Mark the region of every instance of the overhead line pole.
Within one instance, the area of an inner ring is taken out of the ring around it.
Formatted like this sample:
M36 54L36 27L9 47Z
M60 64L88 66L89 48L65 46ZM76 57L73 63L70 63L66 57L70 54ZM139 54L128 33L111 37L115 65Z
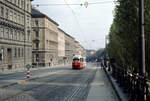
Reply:
M144 0L139 0L139 72L140 74L145 76L145 71L146 73L145 68L145 42L144 27Z

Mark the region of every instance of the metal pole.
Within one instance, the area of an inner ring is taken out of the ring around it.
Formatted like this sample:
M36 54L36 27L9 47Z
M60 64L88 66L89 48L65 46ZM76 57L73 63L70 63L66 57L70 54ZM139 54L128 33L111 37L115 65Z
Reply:
M139 0L139 72L141 75L145 75L145 43L144 28L144 0Z

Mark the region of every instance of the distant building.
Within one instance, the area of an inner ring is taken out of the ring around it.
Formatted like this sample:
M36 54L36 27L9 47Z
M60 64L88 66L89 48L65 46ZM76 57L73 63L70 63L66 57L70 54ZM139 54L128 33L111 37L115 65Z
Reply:
M65 33L62 29L58 28L59 29L58 34L58 64L65 64Z
M79 41L75 41L75 49L74 54L79 55L83 56L81 57L86 57L86 52L83 46L79 44L81 43L77 42Z
M1 70L10 69L14 69L23 68L27 65L25 64L31 64L31 55L32 49L31 30L31 1L33 0L0 0L0 72Z
M75 47L75 38L74 38L68 34L66 32L65 34L65 54L67 63L69 63L69 65L72 61L74 53Z
M53 20L46 15L42 13L36 9L33 8L32 11L32 38L33 42L32 46L33 48L32 53L33 53L32 55L33 65L38 66L50 66L58 64L58 59L57 61L58 57L58 24Z
M86 55L87 57L92 55L97 51L95 50L86 50Z

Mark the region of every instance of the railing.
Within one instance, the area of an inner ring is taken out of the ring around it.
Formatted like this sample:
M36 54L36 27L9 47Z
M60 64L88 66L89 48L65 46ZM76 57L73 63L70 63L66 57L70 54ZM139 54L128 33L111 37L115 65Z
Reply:
M130 101L150 101L150 94L149 89L150 91L150 80L143 76L138 75L138 73L134 73L134 72L120 67L118 66L114 63L109 65L111 65L112 72L112 76L116 79L119 84L120 87L122 87L124 92L127 93L128 96Z

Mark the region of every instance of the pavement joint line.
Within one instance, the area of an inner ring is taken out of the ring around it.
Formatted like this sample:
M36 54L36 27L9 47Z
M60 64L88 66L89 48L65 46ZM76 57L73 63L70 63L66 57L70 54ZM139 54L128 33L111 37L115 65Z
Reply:
M47 74L48 75L34 77L29 79L23 80L18 81L7 85L0 86L0 88L2 88L3 89L8 87L11 86L18 84L25 84L27 82L38 79L42 77L43 77L54 74L65 71L63 70L62 70L55 72L51 72Z

